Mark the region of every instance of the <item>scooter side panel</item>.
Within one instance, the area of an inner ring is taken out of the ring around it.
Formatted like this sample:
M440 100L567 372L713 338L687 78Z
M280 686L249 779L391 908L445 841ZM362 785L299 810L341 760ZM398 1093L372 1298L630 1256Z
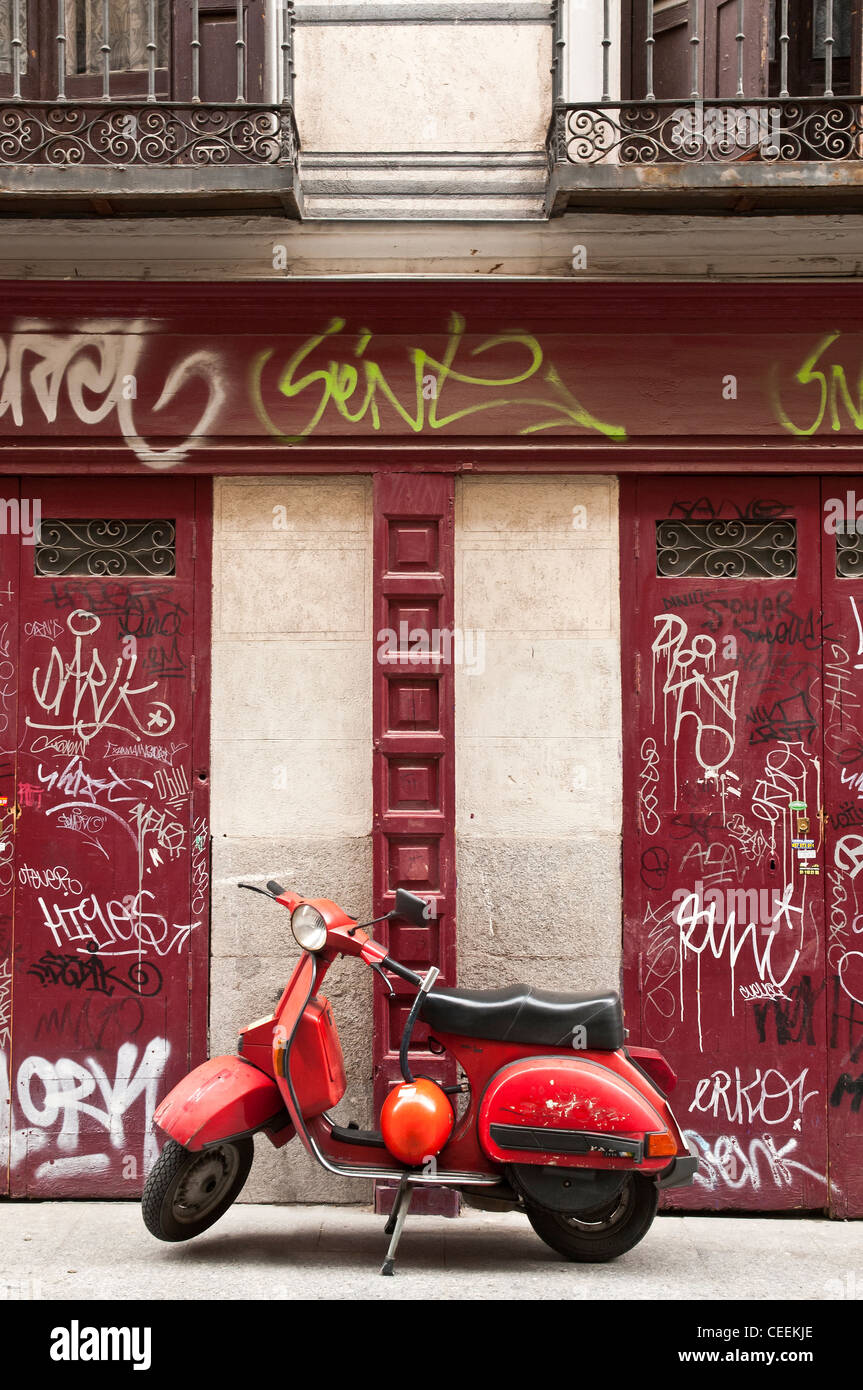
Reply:
M218 1056L203 1063L186 1076L165 1098L155 1112L155 1123L178 1143L193 1152L215 1142L259 1130L280 1116L284 1118L284 1103L274 1079L239 1056Z
M637 1169L645 1173L657 1172L669 1166L668 1154L648 1159L644 1150L645 1135L662 1133L669 1127L666 1108L657 1092L657 1105L616 1070L586 1056L536 1056L519 1059L502 1068L489 1082L479 1107L478 1128L480 1143L488 1157L500 1163L619 1169Z

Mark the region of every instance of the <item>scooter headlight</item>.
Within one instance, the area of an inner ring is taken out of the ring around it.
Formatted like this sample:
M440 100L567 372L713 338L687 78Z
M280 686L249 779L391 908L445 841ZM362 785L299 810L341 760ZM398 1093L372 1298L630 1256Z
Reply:
M302 904L295 909L291 916L291 927L293 935L302 949L311 952L320 951L325 946L327 938L327 926L320 912L308 904Z

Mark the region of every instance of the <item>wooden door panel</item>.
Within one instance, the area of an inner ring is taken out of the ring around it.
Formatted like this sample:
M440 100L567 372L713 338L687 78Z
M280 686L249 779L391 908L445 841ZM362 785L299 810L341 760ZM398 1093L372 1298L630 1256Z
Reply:
M11 1044L11 1192L19 1196L134 1196L159 1150L151 1119L160 1098L189 1069L194 1049L190 1028L193 977L207 954L207 905L192 880L210 846L193 804L201 780L195 746L195 484L192 480L102 481L41 480L42 546L19 546L19 639L17 744L7 751L17 758L13 975L15 1007Z
M637 559L624 580L624 656L626 801L638 814L625 820L625 1000L627 1024L640 1042L662 1048L680 1076L674 1111L704 1164L694 1186L669 1195L668 1205L684 1208L823 1208L827 1202L826 1065L822 811L822 650L819 499L817 479L683 479L634 483L621 537L635 536Z

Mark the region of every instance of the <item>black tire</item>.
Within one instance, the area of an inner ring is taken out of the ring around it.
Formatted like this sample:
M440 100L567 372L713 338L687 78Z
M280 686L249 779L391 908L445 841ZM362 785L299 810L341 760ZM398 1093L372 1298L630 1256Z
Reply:
M658 1186L654 1180L635 1174L630 1174L619 1195L603 1206L574 1215L547 1211L525 1199L525 1209L532 1226L543 1241L558 1253L573 1261L596 1263L613 1260L635 1246L646 1234L656 1213L658 1201Z
M251 1137L243 1137L193 1153L169 1138L147 1180L142 1197L142 1212L145 1225L152 1235L164 1241L177 1242L190 1239L214 1224L232 1204L244 1186L254 1157L254 1144Z

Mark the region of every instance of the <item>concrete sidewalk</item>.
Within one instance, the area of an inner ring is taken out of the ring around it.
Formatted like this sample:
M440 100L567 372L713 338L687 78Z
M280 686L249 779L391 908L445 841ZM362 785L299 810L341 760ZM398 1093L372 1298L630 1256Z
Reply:
M613 1265L570 1265L544 1246L522 1215L470 1212L457 1219L409 1217L393 1279L378 1275L385 1251L384 1220L366 1207L236 1205L208 1232L188 1243L170 1245L153 1240L143 1225L137 1202L5 1202L0 1205L0 1298L126 1299L349 1298L448 1300L483 1299L798 1299L863 1298L863 1222L842 1223L819 1219L774 1219L660 1215L641 1244Z

